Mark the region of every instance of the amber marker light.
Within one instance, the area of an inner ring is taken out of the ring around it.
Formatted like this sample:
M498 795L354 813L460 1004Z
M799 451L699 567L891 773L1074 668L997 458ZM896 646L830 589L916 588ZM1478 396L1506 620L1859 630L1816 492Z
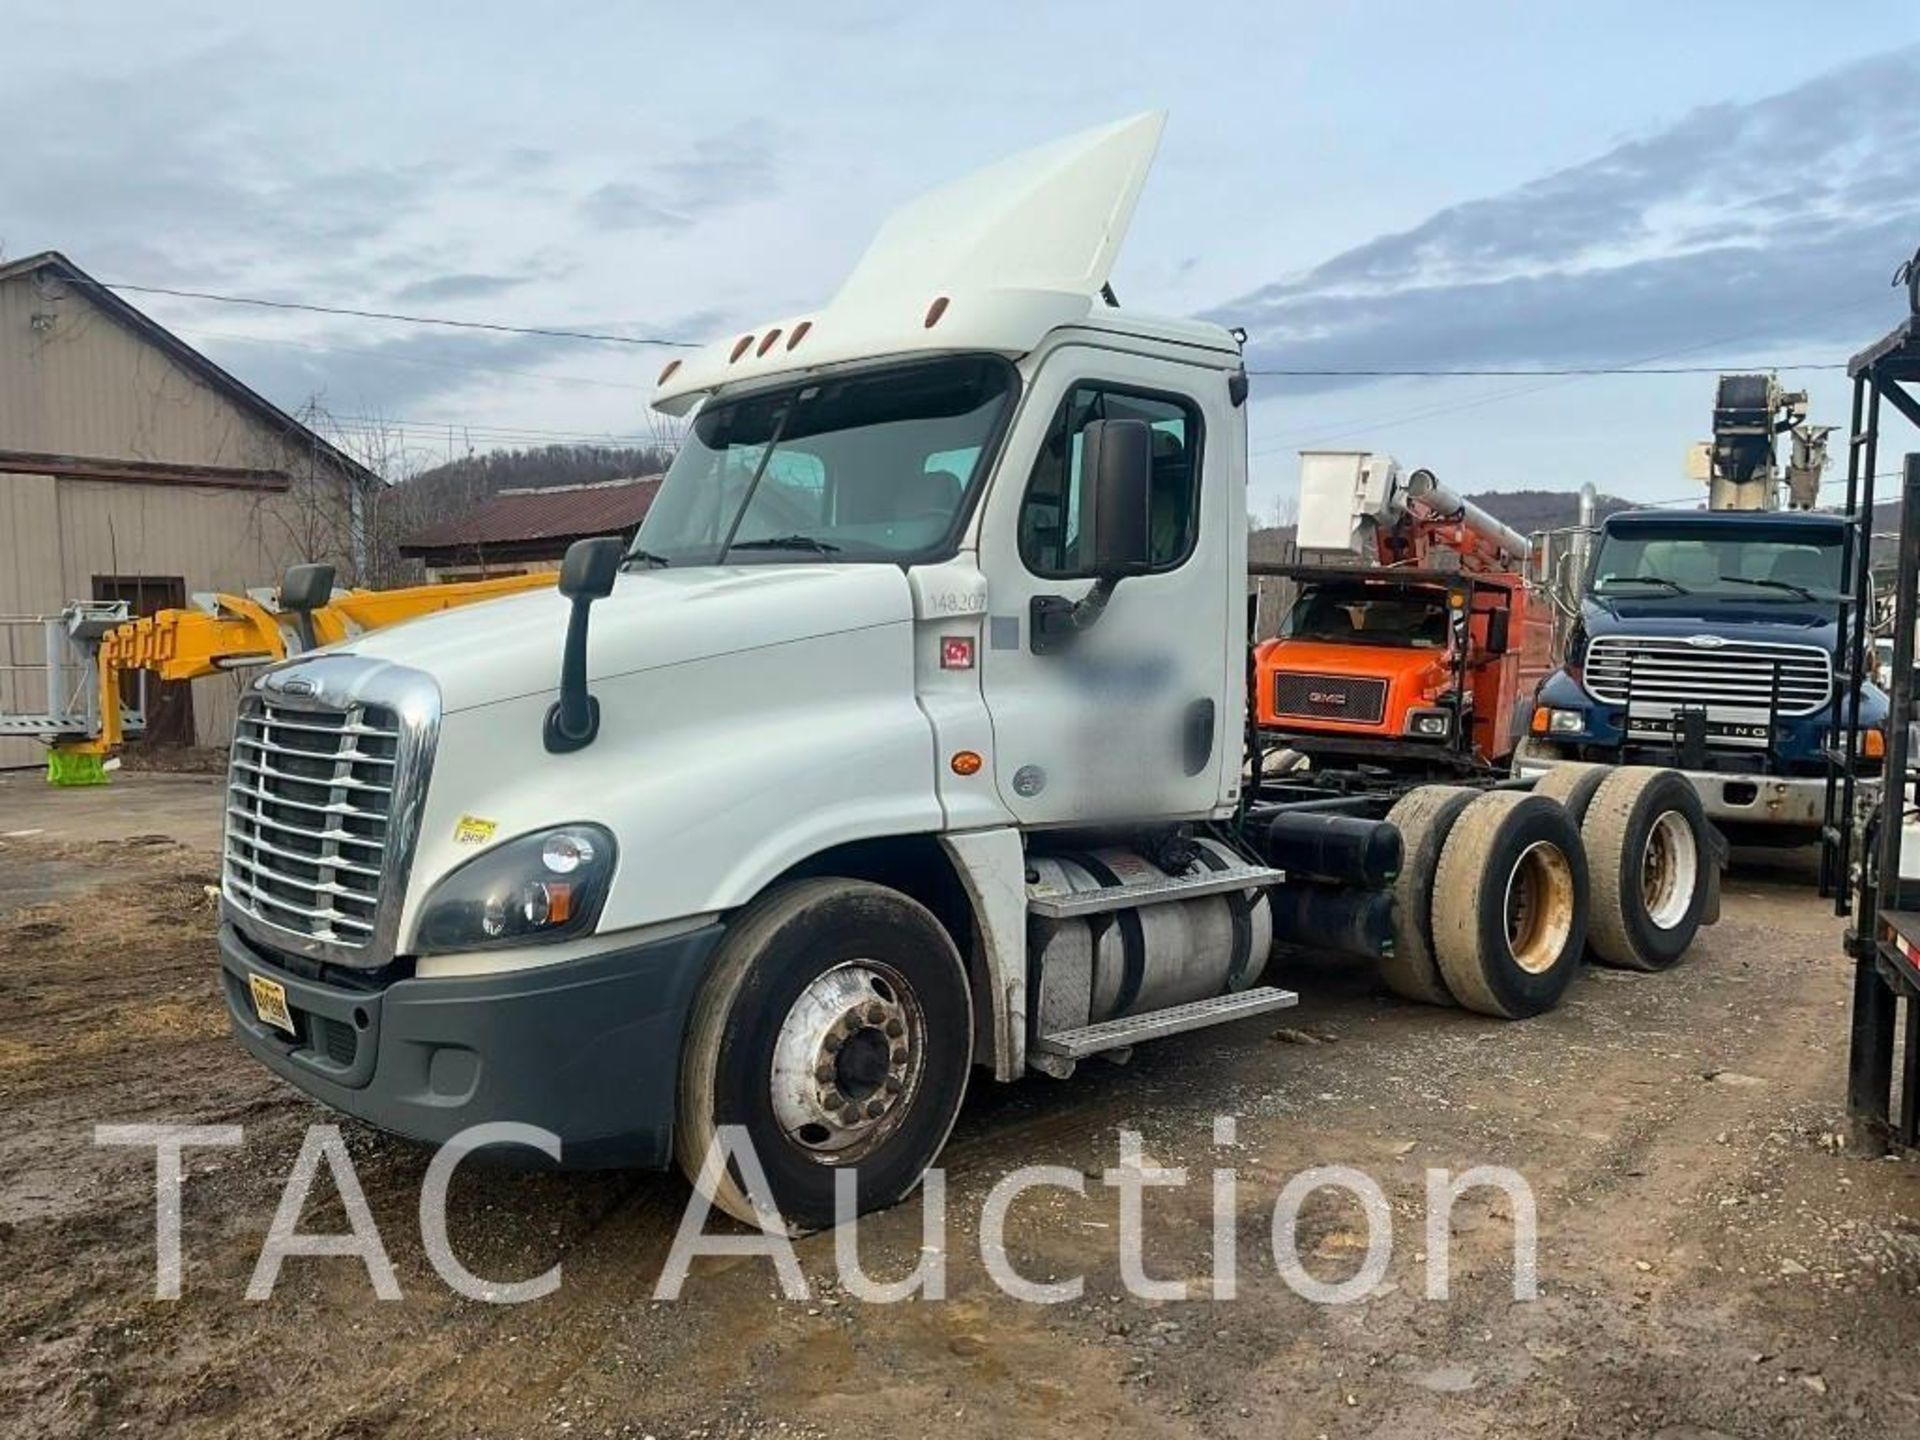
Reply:
M955 774L961 776L970 776L979 772L983 764L982 756L970 750L963 750L953 754L950 760L950 767Z

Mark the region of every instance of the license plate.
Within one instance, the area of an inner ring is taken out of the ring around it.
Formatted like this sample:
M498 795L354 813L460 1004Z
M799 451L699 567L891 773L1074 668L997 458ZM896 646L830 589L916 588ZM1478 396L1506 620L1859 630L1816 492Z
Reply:
M291 1035L297 1034L288 1006L286 989L282 984L257 974L249 973L248 979L251 996L259 1019Z

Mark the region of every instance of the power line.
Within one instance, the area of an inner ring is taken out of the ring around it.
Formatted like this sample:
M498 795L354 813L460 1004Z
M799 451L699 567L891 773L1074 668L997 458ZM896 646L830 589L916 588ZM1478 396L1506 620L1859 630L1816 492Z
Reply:
M1725 364L1708 366L1650 367L1644 366L1609 366L1542 368L1453 368L1355 369L1258 368L1246 371L1251 376L1302 378L1405 378L1478 377L1511 378L1636 375L1680 375L1725 373L1743 367ZM1799 362L1795 363L1755 365L1751 369L1768 371L1835 370L1846 368L1844 362Z
M654 443L653 436L642 432L600 431L565 431L468 423L460 420L348 415L339 415L323 412L314 417L312 424L323 431L330 425L342 430L368 434L402 431L442 434L449 431L492 439L530 438L588 443L614 442L642 446Z
M497 322L465 320L251 297L235 296L210 292L81 278L80 283L107 290L185 298L225 304L498 333L617 344L641 347L700 348L703 342L653 337L622 336L607 333L536 326L520 326Z
M648 392L649 386L545 371L537 371L467 362L442 361L366 348L237 334L189 324L170 327L178 333L234 343L296 349L317 353L361 356L383 363L395 363L458 372L501 374L550 382L615 389L636 393Z

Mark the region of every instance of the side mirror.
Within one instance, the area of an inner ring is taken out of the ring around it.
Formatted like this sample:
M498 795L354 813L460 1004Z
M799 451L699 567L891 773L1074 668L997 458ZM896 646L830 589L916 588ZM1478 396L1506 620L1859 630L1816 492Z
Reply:
M1490 612L1487 618L1487 632L1486 647L1490 654L1504 655L1509 649L1511 612L1503 609Z
M546 714L543 730L544 747L551 753L566 753L584 748L597 736L600 705L587 689L586 655L590 605L611 593L624 557L624 546L618 538L605 537L575 541L564 556L556 588L572 602L563 650L560 695Z
M317 643L310 613L331 601L336 572L334 566L322 562L292 566L286 571L280 587L279 602L282 609L293 613L305 649L314 649Z
M1152 433L1148 423L1138 420L1092 421L1083 431L1082 450L1083 479L1087 487L1083 500L1092 511L1088 521L1092 542L1092 571L1102 580L1112 581L1144 571L1151 563L1151 522Z
M624 545L615 537L602 537L577 541L568 547L560 569L557 588L559 593L573 600L596 600L610 595L624 558Z

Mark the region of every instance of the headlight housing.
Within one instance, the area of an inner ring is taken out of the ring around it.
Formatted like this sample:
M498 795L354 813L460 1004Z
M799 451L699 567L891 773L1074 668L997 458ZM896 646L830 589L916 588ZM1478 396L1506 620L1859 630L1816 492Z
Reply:
M1452 733L1453 715L1449 709L1437 707L1409 710L1405 727L1405 733L1416 738L1429 739L1445 739Z
M1532 733L1538 735L1583 735L1587 729L1587 717L1585 711L1544 706L1537 706L1534 712L1530 728Z
M433 954L555 941L591 932L606 896L616 857L612 834L599 825L576 823L526 834L491 848L443 877L428 894L417 929L416 951Z

